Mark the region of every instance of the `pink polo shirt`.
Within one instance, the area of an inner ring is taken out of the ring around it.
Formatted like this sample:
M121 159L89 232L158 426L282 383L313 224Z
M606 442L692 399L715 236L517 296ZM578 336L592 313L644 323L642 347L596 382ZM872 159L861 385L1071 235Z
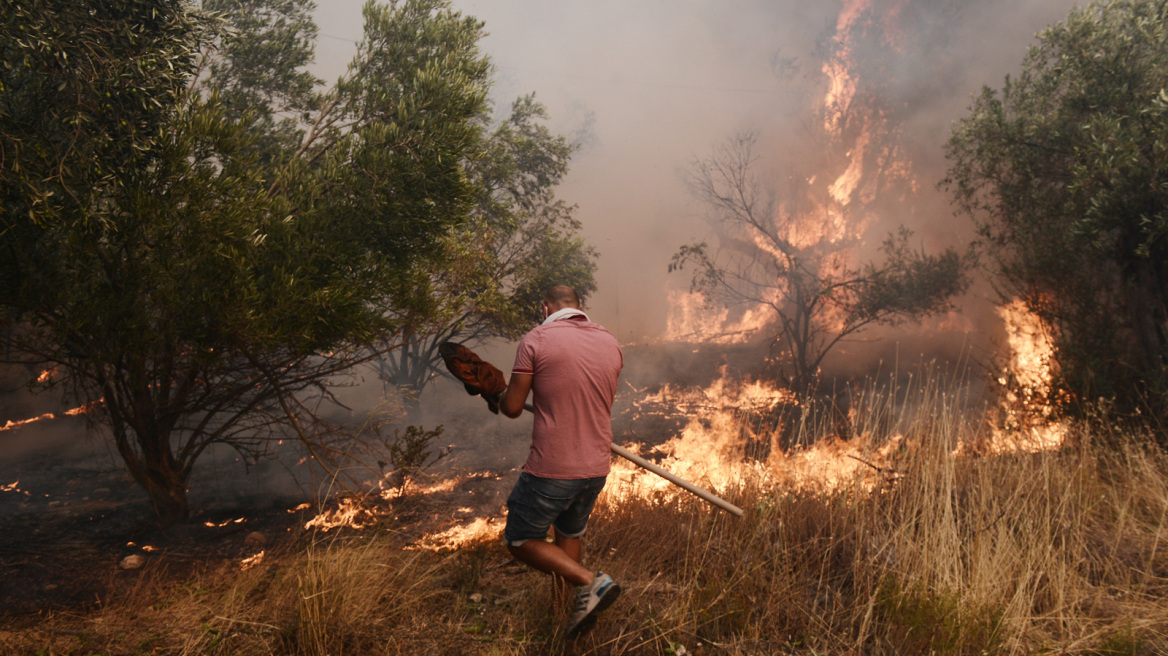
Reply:
M611 409L624 359L616 338L603 327L579 315L536 327L524 336L518 348L512 373L533 374L533 405L535 409L531 450L523 470L537 476L560 479L581 479L607 475L610 465Z

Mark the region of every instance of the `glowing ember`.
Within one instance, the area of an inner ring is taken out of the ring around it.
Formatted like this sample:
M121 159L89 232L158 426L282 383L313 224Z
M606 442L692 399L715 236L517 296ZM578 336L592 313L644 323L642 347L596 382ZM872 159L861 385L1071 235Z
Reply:
M209 521L204 522L204 525L211 528L219 528L233 524L239 524L247 521L246 518L241 517L236 519L230 520L226 520L220 523L216 523Z
M261 551L251 556L241 560L241 571L246 571L262 563L265 555L265 551Z
M26 496L30 493L27 491L22 490L18 487L19 483L19 479L10 484L4 485L0 485L0 492L15 492L25 494Z
M53 413L46 413L39 416L23 420L19 420L15 421L11 420L7 421L4 426L0 427L0 432L14 429L39 421L56 418Z

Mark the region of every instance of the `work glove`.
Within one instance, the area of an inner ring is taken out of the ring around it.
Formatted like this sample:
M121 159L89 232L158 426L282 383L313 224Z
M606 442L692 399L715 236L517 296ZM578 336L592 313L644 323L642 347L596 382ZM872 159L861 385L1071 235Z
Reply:
M492 413L497 414L499 413L502 393L498 393L493 395L485 394L482 396L486 401L489 409Z
M498 414L501 397L507 386L502 371L478 357L474 352L459 344L445 342L439 345L439 350L449 371L463 384L469 395L481 395L487 402L489 411Z

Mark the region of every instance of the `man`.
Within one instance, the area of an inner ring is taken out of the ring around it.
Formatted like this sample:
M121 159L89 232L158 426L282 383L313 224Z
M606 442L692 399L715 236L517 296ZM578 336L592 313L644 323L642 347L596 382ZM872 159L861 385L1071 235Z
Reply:
M519 345L511 377L500 399L500 409L507 417L520 417L529 392L533 392L534 417L531 450L519 479L507 501L508 514L504 537L511 553L522 562L538 570L556 575L578 586L575 610L567 625L567 637L574 638L596 621L595 614L613 604L622 589L609 576L581 566L581 539L598 493L603 489L610 465L611 409L624 359L615 336L582 313L578 296L572 288L560 285L549 290L541 306L545 321L525 335ZM550 527L554 532L554 543L545 541Z

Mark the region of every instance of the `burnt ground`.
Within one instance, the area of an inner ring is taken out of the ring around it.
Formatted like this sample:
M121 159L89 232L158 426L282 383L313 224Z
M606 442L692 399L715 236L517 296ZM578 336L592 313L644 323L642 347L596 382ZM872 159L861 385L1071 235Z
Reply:
M280 540L296 525L303 525L305 511L289 513L289 499L274 499L244 508L223 499L206 505L191 521L163 529L153 519L145 493L121 470L101 461L65 459L47 455L23 460L17 489L0 493L0 520L4 529L0 534L0 617L10 619L51 611L89 609L134 586L145 569L120 569L119 564L125 556L140 555L155 566L148 569L155 575L163 568L167 576L182 577L196 566L251 555L257 548L244 544L249 532L260 531L270 543Z
M293 548L313 534L303 528L319 512L318 495L293 481L287 462L247 470L227 453L204 459L191 482L192 520L163 529L154 519L144 492L128 477L116 455L98 438L84 438L85 428L81 419L62 417L56 419L0 433L0 617L0 624L33 622L49 612L85 612L124 595L145 580L183 582L195 571L245 559L262 549L273 551ZM441 440L454 446L450 454L417 480L411 492L399 500L372 504L406 542L479 518L502 519L507 494L526 455L530 420L514 421L486 414L480 399L440 391L426 404L430 417L418 417L418 423L446 426ZM650 447L669 439L684 425L685 417L640 412L631 401L641 392L658 390L662 384L706 386L726 367L732 375L755 374L765 365L756 351L725 349L701 351L689 347L625 346L626 366L614 411L614 432L620 442L636 441ZM131 554L145 558L141 569L122 569L118 563ZM41 409L7 407L15 418L38 415ZM438 491L427 490L428 483L440 480L453 481ZM254 533L263 534L263 546L256 545Z
M193 572L233 563L265 549L269 553L296 548L314 535L305 525L322 511L337 507L293 476L295 458L244 468L231 454L219 453L201 461L190 483L191 520L164 528L154 519L147 496L123 469L119 460L99 438L86 438L83 420L60 417L0 433L0 447L8 447L0 462L0 625L24 625L52 612L86 612L121 597L145 581L152 584L187 581ZM406 542L479 517L501 517L506 497L527 448L521 437L528 425L496 419L474 404L471 419L454 420L442 437L456 446L449 455L417 477L404 497L388 503L374 498L367 503ZM143 556L145 565L138 569L122 569L121 560L131 555ZM452 482L432 492L433 483L444 480ZM256 542L255 532L263 536L262 544Z
M0 493L0 614L0 625L33 622L48 612L88 612L133 590L144 579L154 584L187 580L193 572L227 563L237 563L261 550L277 552L296 548L313 536L304 525L319 513L317 505L298 510L299 500L281 495L249 498L242 504L226 498L201 498L192 520L162 529L153 519L146 497L124 472L111 468L95 468L91 462L65 461L48 457L29 462L17 490ZM394 531L407 542L478 517L500 516L515 471L482 471L455 475L452 487L429 493L424 480L416 481L413 493L391 503L376 501L369 506L393 522ZM139 569L123 569L119 563L130 555L143 556L146 564ZM262 544L255 542L257 532L264 536Z
M86 612L131 590L145 577L180 582L196 570L246 558L261 549L291 548L310 534L303 526L320 512L313 491L291 482L287 463L247 471L229 454L204 459L191 480L190 497L193 515L189 521L163 529L154 519L146 495L124 470L118 458L100 438L87 437L83 419L61 416L60 401L49 407L6 393L0 415L18 419L53 410L58 418L0 433L0 620L0 624L29 622L48 612ZM400 500L376 508L393 522L394 531L408 541L481 517L502 519L506 496L526 455L529 421L512 421L484 413L481 400L441 391L423 404L441 411L419 418L419 423L446 425L442 439L456 448L415 483L412 491ZM751 368L752 356L721 349L715 354L695 351L690 347L625 347L626 366L614 413L614 431L621 441L635 440L651 446L674 435L683 422L646 413L641 417L630 402L635 390L654 390L667 380L676 385L706 385L722 365L738 371ZM141 569L122 569L118 563L132 554L145 558ZM427 483L453 478L453 485L436 492L426 491ZM256 531L265 537L263 547L247 539Z

